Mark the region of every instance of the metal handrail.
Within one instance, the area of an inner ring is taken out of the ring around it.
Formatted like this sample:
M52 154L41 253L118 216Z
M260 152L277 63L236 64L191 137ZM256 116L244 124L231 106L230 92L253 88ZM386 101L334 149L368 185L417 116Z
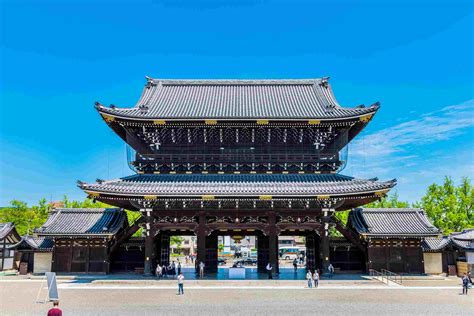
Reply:
M380 280L382 283L386 283L384 281L384 275L380 272L374 269L369 269L369 275L373 278L378 277L376 278L380 278Z
M391 281L401 285L402 283L402 275L395 273L385 269L381 269L381 273L385 275L387 279Z

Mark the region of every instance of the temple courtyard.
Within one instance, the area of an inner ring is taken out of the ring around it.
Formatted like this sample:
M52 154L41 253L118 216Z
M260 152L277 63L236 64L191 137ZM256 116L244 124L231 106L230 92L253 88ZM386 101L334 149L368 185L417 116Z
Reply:
M216 315L223 314L246 315L268 315L295 314L299 315L320 314L347 315L442 315L471 315L474 305L474 294L460 295L460 282L458 278L433 278L405 280L403 285L393 284L386 285L378 281L360 276L339 275L333 280L322 280L318 289L307 289L305 280L218 280L209 278L202 280L186 280L185 285L185 295L177 296L176 280L157 280L150 278L112 276L100 277L61 277L58 281L60 305L66 315L115 315L119 314L164 315ZM45 315L52 303L36 303L38 297L43 300L46 293L41 278L1 277L0 282L0 307L3 315Z

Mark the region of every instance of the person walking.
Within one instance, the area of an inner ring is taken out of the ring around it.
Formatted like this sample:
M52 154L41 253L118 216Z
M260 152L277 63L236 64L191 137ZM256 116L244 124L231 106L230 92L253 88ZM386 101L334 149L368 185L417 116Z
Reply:
M156 276L159 280L162 276L162 268L159 263L158 265L157 263L156 272Z
M48 311L47 316L62 316L62 311L59 307L59 300L58 302L57 300L53 302L53 308L52 308Z
M318 288L319 282L319 276L318 269L315 269L315 271L313 275L314 285L315 288Z
M464 273L464 275L462 279L462 284L463 290L462 294L464 295L465 294L467 295L468 294L469 280L469 279L466 273Z
M269 261L266 267L266 269L268 273L268 278L271 279L272 279L272 270L273 268L270 262Z
M298 263L296 257L293 261L294 272L297 273L298 265Z
M329 277L331 279L333 278L334 270L334 268L332 264L330 263L328 267Z
M203 261L202 260L199 264L199 270L200 278L203 278L204 276L204 271L205 265Z
M184 296L184 277L182 273L179 273L178 278L177 276L178 284L178 295L183 294Z
M311 270L308 270L306 277L308 284L308 288L312 288L312 280L313 276L311 272Z

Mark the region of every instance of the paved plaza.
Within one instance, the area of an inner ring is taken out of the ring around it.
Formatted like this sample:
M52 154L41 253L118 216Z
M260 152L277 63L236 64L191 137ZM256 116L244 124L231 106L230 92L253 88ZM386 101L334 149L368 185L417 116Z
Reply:
M309 289L305 287L305 280L299 280L188 280L185 285L185 295L177 296L176 281L133 278L128 279L107 277L99 279L87 279L59 278L58 285L61 307L66 315L193 315L280 315L287 314L308 315L312 314L355 315L471 315L474 308L474 292L467 296L460 295L459 279L435 280L418 280L406 281L404 286L388 286L376 281L367 279L361 280L341 277L335 280L322 280L319 289ZM17 277L0 279L1 304L2 315L45 315L51 304L35 303L38 292L42 284L41 278L25 279ZM47 293L42 288L42 295Z

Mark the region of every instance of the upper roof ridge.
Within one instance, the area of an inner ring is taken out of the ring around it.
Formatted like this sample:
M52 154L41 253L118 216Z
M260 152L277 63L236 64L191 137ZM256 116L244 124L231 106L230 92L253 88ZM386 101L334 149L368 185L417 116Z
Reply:
M330 77L316 78L292 79L162 79L146 77L147 79L147 84L151 84L174 85L280 85L309 85L319 83L327 82Z

